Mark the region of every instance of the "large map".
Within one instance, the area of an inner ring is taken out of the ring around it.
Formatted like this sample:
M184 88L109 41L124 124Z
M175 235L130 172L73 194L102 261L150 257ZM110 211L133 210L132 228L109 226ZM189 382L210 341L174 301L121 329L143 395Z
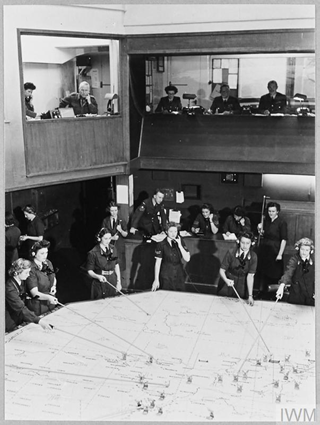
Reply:
M53 331L43 331L39 325L30 324L6 335L5 354L5 420L156 421L280 421L289 410L302 408L311 415L315 406L315 308L289 305L285 303L257 301L252 308L238 299L198 294L159 291L70 304L49 315L44 319L53 326Z

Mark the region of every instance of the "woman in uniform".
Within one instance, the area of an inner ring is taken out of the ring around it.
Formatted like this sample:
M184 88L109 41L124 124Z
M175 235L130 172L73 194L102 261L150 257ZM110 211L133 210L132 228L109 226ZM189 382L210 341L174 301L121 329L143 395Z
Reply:
M232 285L235 288L241 298L248 298L249 305L253 305L253 287L254 277L257 266L257 256L251 249L254 242L254 235L250 232L244 232L239 234L238 241L238 247L228 250L222 262L220 269L220 275L222 279L222 285L219 283L217 294L232 297L236 297L236 292L232 289ZM223 286L223 282L227 284Z
M269 202L266 207L267 211L267 216L264 221L264 228L260 222L258 225L258 231L262 238L258 254L259 258L258 265L258 275L261 295L265 298L269 285L277 285L279 280L283 274L284 265L283 262L283 255L288 237L287 234L287 223L279 215L281 209L279 204L275 202Z
M86 269L89 276L93 279L91 285L91 299L97 299L109 297L116 295L116 293L122 289L121 281L120 268L118 263L117 252L116 248L111 243L112 234L106 228L102 228L96 236L97 243L91 251L89 251L87 258Z
M16 225L14 216L11 212L7 211L5 214L5 269L7 273L11 266L12 262L18 259L18 247L20 240L21 231Z
M294 304L310 305L315 306L315 265L312 256L314 249L313 241L308 238L303 238L295 243L296 254L291 257L289 261L284 274L280 279L280 285L276 295L280 300L283 296L284 288L289 285L289 293L288 302Z
M29 221L27 228L27 235L21 235L19 239L23 242L26 241L25 247L24 247L29 255L30 250L35 242L39 242L43 240L45 228L43 223L41 219L37 215L37 213L34 207L30 205L26 205L23 209L24 214L25 218Z
M219 214L214 209L212 205L208 203L206 203L201 206L201 213L199 213L194 221L191 229L193 233L198 234L202 234L207 237L209 237L215 234L219 231Z
M152 288L152 292L159 288L167 290L177 290L184 291L185 287L185 273L183 267L182 259L186 262L190 262L190 254L183 240L178 233L178 225L175 223L169 223L166 227L166 233L167 237L162 241L157 244L155 252L156 263L155 264L155 276Z
M57 282L54 269L52 263L47 259L50 242L43 239L42 241L34 243L31 249L30 253L32 260L30 274L26 281L27 288L32 298L27 304L28 308L35 312L38 316L52 310L58 302L58 300L55 296Z
M111 240L111 244L116 247L119 261L119 265L121 273L126 269L125 248L124 240L128 235L127 227L127 223L119 216L119 207L114 201L110 201L110 202L107 208L108 216L104 218L102 224L102 228L106 228L112 235Z
M31 269L31 261L20 258L13 262L8 274L10 276L6 283L5 294L5 331L10 332L16 328L16 327L24 322L31 322L39 324L44 330L51 330L51 326L38 317L34 312L29 310L25 304L25 301L27 296L26 292L25 281L29 276Z

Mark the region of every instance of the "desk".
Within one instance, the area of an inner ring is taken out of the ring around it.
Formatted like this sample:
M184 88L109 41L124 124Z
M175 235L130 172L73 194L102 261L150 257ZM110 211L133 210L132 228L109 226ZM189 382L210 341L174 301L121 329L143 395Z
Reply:
M286 421L285 413L290 414L293 407L298 411L305 408L311 417L315 404L315 308L260 301L248 309L257 327L261 328L267 319L263 334L263 341L259 338L240 301L211 295L159 291L130 295L130 301L123 296L97 301L74 303L45 317L46 321L54 326L53 332L44 332L39 325L32 323L5 336L5 420L27 420L59 421L63 420L102 421L184 421L205 422L209 421L274 422Z
M24 135L26 158L27 172L27 176L43 175L53 173L58 173L69 172L101 167L110 164L122 164L122 169L127 161L125 143L123 140L123 116L98 116L96 117L54 119L29 121L24 123Z
M219 274L220 265L227 251L237 245L234 241L224 241L221 234L218 234L209 239L198 237L189 237L183 238L186 244L191 256L190 262L186 264L185 269L187 274L186 281L186 290L200 292L215 294L220 277ZM126 262L126 275L124 281L129 282L129 289L138 290L142 290L151 289L154 278L155 250L156 242L142 242L142 240L125 238Z
M242 116L232 115L227 116L193 115L152 114L144 117L140 150L140 166L144 168L211 171L245 172L252 173L313 174L315 161L315 117L281 116Z

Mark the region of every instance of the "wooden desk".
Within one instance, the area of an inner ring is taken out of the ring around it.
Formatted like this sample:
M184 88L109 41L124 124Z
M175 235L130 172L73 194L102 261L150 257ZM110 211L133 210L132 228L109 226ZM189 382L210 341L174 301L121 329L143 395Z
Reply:
M120 116L113 116L109 117L101 116L95 117L54 119L29 121L24 124L24 132L25 148L27 171L27 176L31 176L58 173L69 172L104 166L110 164L119 164L119 167L123 170L125 162L127 162L125 144L123 140L123 118Z
M190 262L186 264L185 269L187 274L186 281L186 290L216 294L216 289L220 278L219 273L220 265L227 251L237 244L233 241L227 241L223 240L221 235L215 235L212 239L208 239L197 237L186 237L184 240L190 252L191 256ZM156 243L154 242L147 243L137 239L125 239L126 261L126 275L124 280L128 283L128 289L137 290L142 290L151 289L152 283L154 279L154 269L155 259L154 254Z
M140 150L140 167L145 168L205 171L218 171L260 173L314 174L315 162L315 117L279 116L239 116L235 115L227 116L193 115L152 114L144 116Z

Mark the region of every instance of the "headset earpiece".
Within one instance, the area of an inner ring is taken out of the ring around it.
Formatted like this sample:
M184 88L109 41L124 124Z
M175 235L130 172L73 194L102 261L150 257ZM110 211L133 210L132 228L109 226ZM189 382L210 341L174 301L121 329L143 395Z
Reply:
M99 237L97 237L97 241L100 242L101 240L101 238Z
M33 250L31 254L33 256L35 256L35 252Z

